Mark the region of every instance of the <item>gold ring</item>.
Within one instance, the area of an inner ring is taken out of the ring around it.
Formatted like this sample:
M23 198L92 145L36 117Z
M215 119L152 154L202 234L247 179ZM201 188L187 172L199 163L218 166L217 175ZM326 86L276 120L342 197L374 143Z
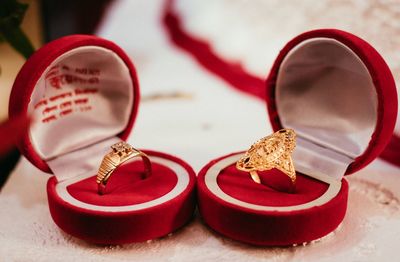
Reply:
M249 172L254 182L261 183L261 181L257 171L263 171L270 170L274 168L278 169L289 177L293 188L294 188L296 181L296 173L291 155L296 145L296 132L292 129L282 129L272 134L263 138L254 143L246 153L237 161L236 166L237 169L242 171Z
M125 162L135 157L141 157L144 164L144 177L147 177L151 175L151 163L147 155L139 150L136 149L127 143L122 141L115 144L111 146L111 151L105 155L102 161L97 174L96 182L98 185L98 193L102 196L105 192L106 185L108 181L115 169Z

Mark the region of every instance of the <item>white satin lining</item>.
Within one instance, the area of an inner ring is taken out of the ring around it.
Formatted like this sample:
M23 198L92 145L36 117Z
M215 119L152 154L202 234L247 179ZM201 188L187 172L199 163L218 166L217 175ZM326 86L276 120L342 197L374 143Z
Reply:
M276 87L276 100L277 110L283 127L292 128L297 132L299 144L293 157L297 170L311 169L315 172L341 179L350 163L365 151L374 132L377 119L377 108L378 104L376 90L371 77L365 65L353 51L343 44L336 40L327 38L317 38L302 42L287 54L279 70Z
M341 180L348 167L348 165L354 161L354 159L330 149L321 146L313 143L309 140L298 137L296 143L296 147L293 153L292 158L294 159L294 163L296 171L306 174L317 172L321 175L328 174L332 177L338 180ZM323 170L323 173L320 171Z
M261 211L293 211L307 209L317 206L320 206L325 204L332 200L339 192L341 188L341 183L340 181L320 173L312 172L307 173L307 176L314 178L323 182L329 184L327 191L322 195L316 199L304 204L289 206L268 206L258 205L242 201L231 196L222 191L217 182L218 176L222 170L231 165L235 163L242 155L242 152L223 159L217 162L211 166L208 170L205 175L205 183L207 187L214 195L223 200L229 203L239 206L254 210Z
M66 154L97 143L101 141L115 136L124 130L130 118L133 101L133 84L129 69L118 55L109 49L96 46L85 46L76 48L58 57L46 70L36 84L29 105L29 111L35 121L30 130L31 143L41 158L47 161ZM53 85L57 76L62 83L59 87ZM43 120L52 116L58 118L44 123ZM45 101L46 105L40 105L40 101ZM70 108L73 113L67 113Z
M111 150L110 146L116 143L121 141L121 139L116 137L112 137L88 146L87 146L66 154L58 156L46 162L56 177L58 182L61 182L68 179L76 176L77 177L87 173L95 174L97 171L105 154Z
M166 202L175 198L179 195L186 189L189 184L190 178L189 174L186 169L177 163L167 159L153 156L149 156L152 163L157 163L166 166L174 171L177 176L177 183L173 189L166 194L160 197L150 201L143 203L133 205L119 206L100 206L86 203L79 200L70 195L66 188L70 185L90 177L95 173L89 172L83 175L72 178L56 184L56 191L60 198L66 202L74 206L90 210L109 212L136 211L145 209L160 205Z

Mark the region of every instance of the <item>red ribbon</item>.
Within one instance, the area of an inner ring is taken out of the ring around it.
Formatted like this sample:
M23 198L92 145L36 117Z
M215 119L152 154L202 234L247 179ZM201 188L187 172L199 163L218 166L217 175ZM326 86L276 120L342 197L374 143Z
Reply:
M162 21L166 32L173 44L193 56L197 62L210 72L218 76L232 87L244 93L257 97L266 101L265 79L261 78L246 71L240 63L229 61L217 55L216 53L208 42L192 35L184 30L182 26L182 22L178 14L173 9L173 0L167 0L165 6ZM391 139L388 145L379 157L393 164L400 166L400 137L394 134Z

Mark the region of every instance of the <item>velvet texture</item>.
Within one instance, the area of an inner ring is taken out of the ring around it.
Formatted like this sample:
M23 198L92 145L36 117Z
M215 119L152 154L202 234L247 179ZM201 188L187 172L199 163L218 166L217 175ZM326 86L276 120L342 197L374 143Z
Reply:
M125 140L130 133L134 123L138 109L139 98L140 98L138 82L135 68L129 58L123 50L112 42L98 37L86 35L73 35L60 38L47 44L35 52L28 60L21 69L17 76L12 89L10 97L9 111L10 119L18 115L27 116L28 112L28 106L30 102L30 98L37 82L51 63L60 56L66 52L78 47L87 46L99 46L111 50L119 56L129 69L133 83L134 100L129 122L125 130L118 135L121 139ZM19 141L18 146L21 152L27 159L44 172L52 173L46 162L38 155L33 146L28 133L26 133L24 137Z
M354 173L367 165L372 161L379 156L389 142L392 136L397 114L397 94L394 80L389 68L383 59L371 45L356 36L346 32L334 29L322 29L306 32L296 37L292 40L282 49L274 63L266 82L267 94L267 106L272 126L274 130L280 130L282 127L276 107L275 92L276 82L280 66L286 55L298 44L309 39L316 38L332 38L342 43L348 47L356 54L357 54L364 63L368 70L375 86L378 99L378 117L376 126L367 149L350 164L345 174Z
M71 205L60 198L56 191L57 182L55 177L50 178L47 184L47 190L50 212L53 219L60 228L69 234L92 243L103 244L120 244L144 241L164 236L178 229L187 223L192 218L196 203L195 190L195 183L196 179L195 174L191 167L183 161L170 155L152 151L144 151L151 156L155 156L171 160L182 166L189 173L190 179L189 184L185 190L175 198L162 204L149 208L136 211L114 212L106 212L89 210ZM154 172L154 178L160 177L164 175L170 176L172 175L167 173L172 171L167 168L156 165ZM161 193L151 188L151 184L142 183L142 184L152 199ZM115 196L108 195L115 200L120 196L117 191L119 190L126 193L126 189L114 188ZM138 197L131 202L140 202L150 200ZM69 187L80 187L83 182L79 182L75 185ZM80 195L80 199L84 200L85 196ZM133 182L131 189L133 190L135 186ZM126 203L127 200L119 200ZM88 201L93 203L93 199ZM111 204L108 198L108 204Z
M380 156L380 158L381 158L387 161L392 164L399 166L400 166L400 137L393 135L389 143Z
M348 186L347 181L343 179L341 189L337 196L326 204L303 210L282 212L274 211L257 211L228 203L211 193L205 183L205 174L213 164L231 155L229 155L212 161L201 170L198 176L198 203L200 212L205 223L214 230L232 239L251 244L263 246L284 246L306 242L320 238L333 231L341 222L345 215L347 206ZM295 193L290 194L275 191L265 186L254 184L247 174L246 178L233 168L229 167L219 173L218 182L222 190L233 197L252 203L276 206L294 205L307 202L322 194L327 187L324 183L299 175L298 187Z
M212 46L206 39L202 39L189 32L184 29L180 16L174 9L174 0L167 0L165 6L163 16L163 23L165 30L171 41L174 45L192 55L205 69L218 76L229 84L234 88L247 94L263 99L270 95L264 92L264 83L263 78L253 75L247 71L236 61L230 61L219 56ZM352 49L360 49L358 54L363 53L362 57L370 59L370 63L369 70L379 70L372 74L378 79L388 73L387 66L378 53L367 43L361 39L353 35L340 30L330 29L318 30L307 33L307 36L300 36L296 38L298 42L301 38L305 39L318 36L331 37L340 40L341 38L343 43L350 43L349 47ZM393 134L388 145L379 157L393 164L400 166L400 138L395 134ZM359 158L359 164L354 164L349 168L348 173L354 172L361 168L374 158L373 156ZM393 83L389 75L389 79L382 81L382 79L377 82L379 84L387 84L392 87ZM384 136L388 136L390 132L385 132ZM377 154L377 151L383 151L379 148L373 154ZM270 80L276 81L271 75ZM395 98L390 96L385 100ZM388 94L394 92L384 92ZM382 142L379 147L383 146ZM397 106L393 105L393 109ZM391 129L387 127L384 129Z
M120 244L143 241L167 235L181 227L191 219L196 205L195 185L196 181L195 173L190 166L183 161L170 155L152 151L144 151L149 155L170 160L183 167L189 173L189 183L185 189L174 198L156 206L134 211L105 211L102 207L130 205L147 202L165 195L173 189L178 181L178 177L171 168L154 163L152 176L142 180L140 177L143 167L141 162L128 163L115 171L106 189L106 194L102 196L97 195L97 186L94 176L69 185L66 189L70 196L87 204L97 205L100 211L87 209L63 200L58 194L56 189L58 181L55 176L48 180L47 187L48 201L51 215L56 224L64 231L74 236L92 243L105 244ZM21 117L27 118L28 112L28 107L31 100L31 96L38 80L53 61L65 53L78 47L91 46L103 47L112 51L120 57L129 70L133 85L133 94L134 98L128 123L124 131L118 135L123 141L127 138L133 126L138 109L139 97L139 88L135 68L126 54L112 42L94 36L80 35L74 35L61 38L46 45L37 51L24 65L17 76L11 93L9 113L12 118ZM18 144L20 150L33 165L46 172L51 173L49 166L38 154L30 139L27 127L23 133L23 137Z
M89 204L104 206L119 206L139 204L150 201L163 196L172 190L177 183L177 177L174 171L165 166L155 163L152 164L152 175L146 179L142 179L143 171L144 167L142 161L138 161L123 165L114 171L107 185L105 195L98 195L96 180L96 174L71 185L67 186L67 190L70 195L76 199Z
M198 203L200 212L206 224L216 231L230 238L255 245L288 245L305 242L317 239L333 231L341 222L345 215L347 206L348 188L347 180L343 179L341 189L337 195L327 203L323 205L296 211L257 211L229 203L214 195L207 187L205 183L205 174L209 168L224 157L211 162L201 170L198 179ZM339 30L327 29L307 32L295 38L286 45L279 54L266 81L266 96L268 110L273 129L278 130L282 128L279 116L276 109L275 88L280 66L286 55L295 47L303 41L314 38L332 38L347 46L360 57L365 64L376 89L378 100L378 114L376 127L367 148L346 170L346 174L350 174L364 167L378 156L388 143L392 135L395 123L397 111L397 97L394 80L388 67L380 55L367 43L354 35ZM294 193L278 192L267 187L253 183L247 174L240 173L233 166L220 171L217 182L220 188L227 194L237 199L251 203L269 206L286 206L308 202L322 194L326 188L322 183L299 175L298 182L298 187Z
M274 169L262 172L258 172L262 184L257 184L252 180L247 172L237 170L235 164L221 170L217 180L219 187L227 194L235 198L248 203L267 206L287 206L304 204L313 200L321 196L328 189L328 185L324 183L298 173L297 172L296 186L293 191L285 190L288 189L287 183L291 183L289 178L278 170Z

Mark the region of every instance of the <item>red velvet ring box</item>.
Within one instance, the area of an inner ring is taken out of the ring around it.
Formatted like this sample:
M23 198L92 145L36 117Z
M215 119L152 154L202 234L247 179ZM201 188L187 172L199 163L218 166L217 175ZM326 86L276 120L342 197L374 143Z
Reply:
M214 230L230 238L252 244L269 246L298 244L321 238L336 229L345 217L348 195L348 183L344 177L361 169L378 156L388 142L392 134L397 114L397 98L394 80L388 67L377 51L366 42L351 34L339 30L325 29L307 32L294 38L282 49L273 65L266 83L267 101L269 116L274 130L285 128L293 128L297 134L297 144L293 157L297 175L296 191L292 193L279 192L262 184L255 184L247 173L235 169L235 163L244 152L234 153L212 161L201 170L198 179L198 204L203 220ZM268 179L268 174L264 174L260 179Z
M194 193L196 177L191 167L183 161L168 154L146 150L152 164L152 176L142 180L143 164L139 159L122 166L114 172L107 186L107 193L101 196L97 193L96 174L103 157L114 143L126 139L132 129L138 108L139 100L139 86L135 69L127 55L115 43L93 36L75 35L61 38L46 45L37 51L23 66L16 79L11 93L9 113L11 117L21 115L30 115L33 119L33 123L19 145L20 150L27 159L41 170L55 175L48 180L47 189L49 206L52 218L61 229L74 236L90 242L102 244L118 244L148 240L166 235L181 227L192 218L196 203Z

